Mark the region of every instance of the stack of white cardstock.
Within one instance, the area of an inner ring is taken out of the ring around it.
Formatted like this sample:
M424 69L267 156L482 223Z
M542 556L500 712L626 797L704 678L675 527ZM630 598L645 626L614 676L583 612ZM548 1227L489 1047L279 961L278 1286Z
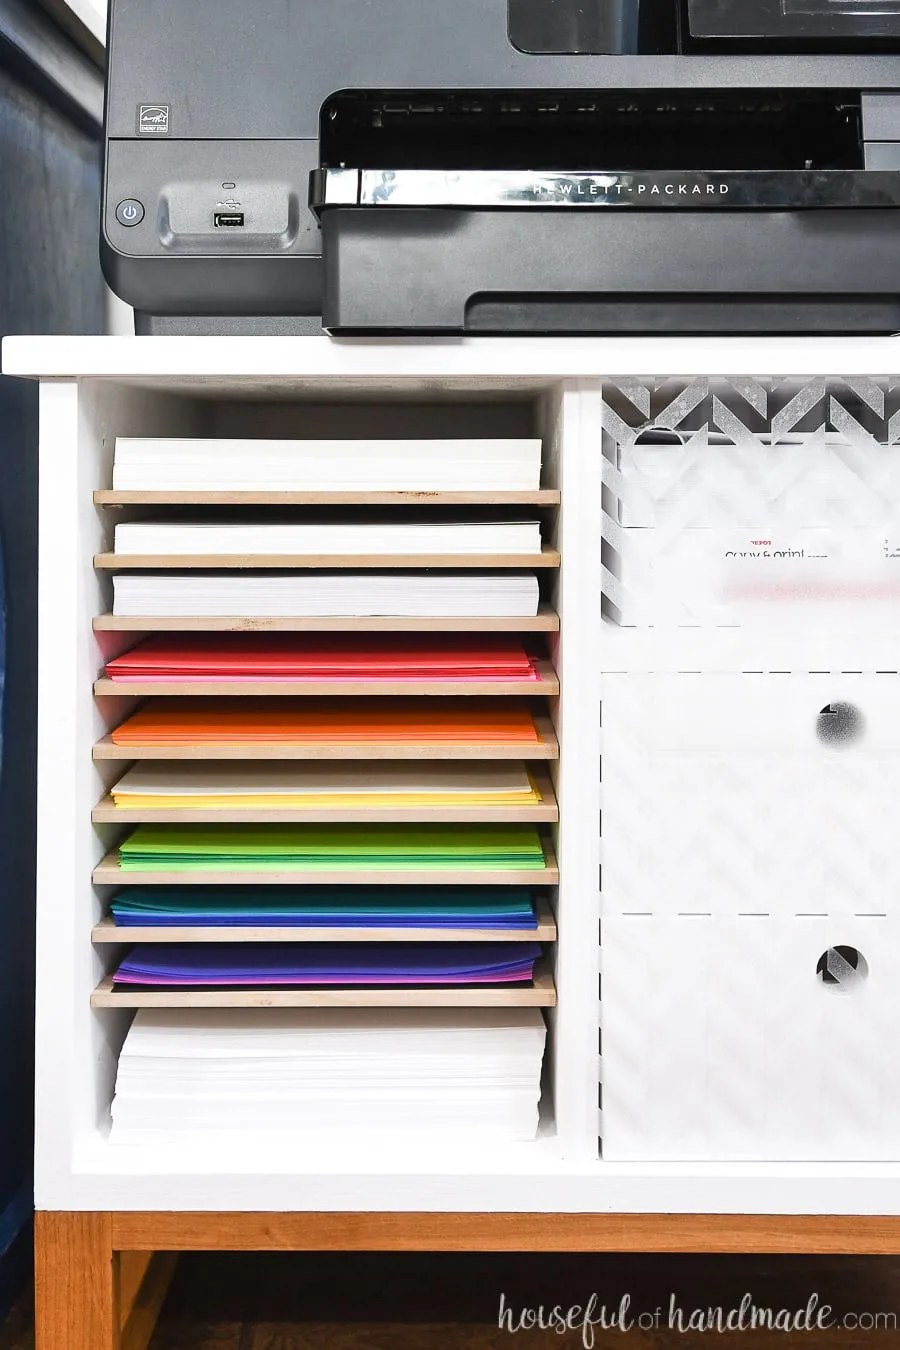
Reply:
M546 1028L538 1009L351 1009L277 1009L142 1010L137 1013L121 1052L112 1117L113 1144L179 1144L251 1131L255 1139L273 1136L326 1140L345 1131L387 1144L406 1138L485 1142L527 1141L536 1137Z
M169 555L210 557L221 556L361 555L370 556L411 555L537 555L542 551L539 521L435 521L419 516L411 520L274 523L266 521L171 521L123 523L115 528L115 553L135 557Z
M535 574L506 573L450 572L331 573L314 571L287 573L192 572L183 573L116 575L113 580L115 616L244 617L301 618L310 617L460 617L523 618L537 615L540 591Z
M113 488L119 491L433 492L446 491L534 491L540 485L542 443L539 439L367 440L170 439L118 438L116 442Z

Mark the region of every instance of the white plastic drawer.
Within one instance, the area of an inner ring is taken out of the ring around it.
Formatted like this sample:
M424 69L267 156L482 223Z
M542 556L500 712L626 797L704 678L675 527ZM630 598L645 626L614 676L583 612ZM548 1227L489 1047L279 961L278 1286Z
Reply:
M685 914L894 912L900 894L900 675L638 675L606 676L603 685L602 804L601 850L603 913Z
M876 381L811 380L796 382L697 379L688 384L651 380L607 382L604 391L604 587L608 615L624 625L747 626L842 625L858 629L900 612L900 540L896 528L896 504L900 496L900 461L894 400L885 385Z
M676 526L680 529L758 530L765 523L781 530L859 527L891 519L892 509L900 494L900 445L882 443L846 418L845 433L815 431L804 434L753 432L729 420L722 402L717 412L731 434L681 430L661 434L639 428L618 445L616 460L619 477L619 521L624 528L652 529Z
M899 924L892 918L825 918L608 918L602 923L602 1049L603 1157L613 1161L846 1160L897 1160L900 1156L900 1059L896 1051L900 1020Z

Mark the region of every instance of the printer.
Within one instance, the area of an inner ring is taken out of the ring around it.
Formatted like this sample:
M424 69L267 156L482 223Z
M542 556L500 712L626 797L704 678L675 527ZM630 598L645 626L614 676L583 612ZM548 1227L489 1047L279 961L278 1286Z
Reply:
M748 333L884 333L900 331L900 0L214 0L110 0L100 258L111 289L134 308L140 333L531 334Z

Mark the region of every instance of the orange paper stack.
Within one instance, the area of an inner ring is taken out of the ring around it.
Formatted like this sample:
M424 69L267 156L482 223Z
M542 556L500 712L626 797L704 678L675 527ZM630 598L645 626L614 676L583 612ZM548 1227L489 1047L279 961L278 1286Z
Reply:
M483 699L316 700L314 704L298 699L171 699L151 701L112 733L113 742L122 747L291 745L299 747L333 744L388 745L406 744L428 746L475 742L497 746L514 746L525 757L543 743L527 703Z

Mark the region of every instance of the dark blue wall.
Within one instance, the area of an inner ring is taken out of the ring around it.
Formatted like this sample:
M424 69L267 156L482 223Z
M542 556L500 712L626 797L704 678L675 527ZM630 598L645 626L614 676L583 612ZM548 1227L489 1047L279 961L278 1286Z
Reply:
M36 385L0 377L0 544L5 575L6 653L2 770L0 777L0 1315L26 1268L31 1201L35 790L37 465L38 410ZM27 68L6 61L0 44L0 333L97 333L105 330L105 302L97 257L100 133L70 119L62 101L54 101L38 79L30 80Z

